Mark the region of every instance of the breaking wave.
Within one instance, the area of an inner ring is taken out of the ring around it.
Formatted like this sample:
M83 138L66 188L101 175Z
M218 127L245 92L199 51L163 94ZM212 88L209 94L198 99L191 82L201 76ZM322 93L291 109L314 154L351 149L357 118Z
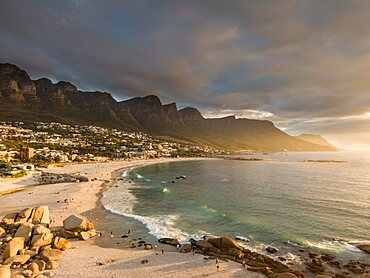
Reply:
M133 212L133 207L137 200L133 194L129 192L128 185L132 188L133 187L140 187L136 184L129 184L123 181L126 186L116 187L112 187L107 191L103 193L102 202L103 207L107 210L113 213L125 216L140 221L149 231L149 233L159 239L165 237L176 238L182 241L188 240L191 237L200 237L197 235L191 235L175 227L175 222L178 217L177 215L144 216L135 214ZM163 191L167 193L166 188ZM129 173L125 173L126 176Z

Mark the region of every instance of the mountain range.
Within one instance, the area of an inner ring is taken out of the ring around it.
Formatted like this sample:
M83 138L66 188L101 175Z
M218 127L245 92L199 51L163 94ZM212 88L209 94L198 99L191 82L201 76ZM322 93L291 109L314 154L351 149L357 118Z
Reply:
M61 81L55 84L47 78L32 80L26 72L15 65L7 63L0 63L0 121L17 121L32 122L36 121L49 122L59 122L69 124L94 125L131 131L141 131L167 140L182 141L196 144L207 145L233 151L336 151L335 147L322 141L312 141L291 136L274 126L272 122L266 120L242 119L231 116L220 118L206 118L195 108L188 107L178 110L176 103L162 104L157 96L151 95L143 97L137 97L123 101L116 101L111 94L104 92L85 92L78 90L76 86L66 81Z

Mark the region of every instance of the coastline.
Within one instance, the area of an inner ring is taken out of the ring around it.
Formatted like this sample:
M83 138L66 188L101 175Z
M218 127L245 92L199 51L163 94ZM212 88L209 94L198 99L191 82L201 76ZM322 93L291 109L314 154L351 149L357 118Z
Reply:
M176 252L169 252L171 248L167 249L163 254L156 249L150 250L126 248L124 244L117 246L116 242L127 243L126 239L114 238L104 234L101 238L97 237L88 241L73 241L71 249L66 252L64 258L59 262L59 266L53 273L55 277L137 277L139 272L141 277L151 277L155 276L164 277L245 277L247 272L249 277L265 277L261 274L248 271L235 262L220 262L218 271L213 261L204 261L202 256L190 254L183 254ZM47 172L58 174L71 174L78 173L86 175L90 178L90 182L78 183L63 183L28 186L21 191L14 193L0 196L0 218L7 213L33 206L48 205L53 222L51 227L56 228L62 226L62 220L74 213L83 215L91 220L99 231L99 219L93 214L112 214L108 211L105 211L100 201L103 192L112 185L118 172L136 167L159 163L174 161L204 159L202 158L180 158L178 159L159 159L124 161L105 163L69 165L62 167L48 169ZM148 264L142 265L141 260L148 260ZM102 266L96 263L102 261Z
M146 250L142 248L130 248L136 236L134 231L129 238L121 238L121 235L126 233L127 229L118 231L112 238L106 228L102 236L94 238L88 241L73 241L73 247L65 253L65 257L60 261L59 266L54 272L55 277L137 277L139 272L142 277L151 277L155 276L168 277L267 277L262 274L249 271L233 261L226 262L220 261L218 271L213 260L204 260L202 255L184 254L176 252L176 248L169 246L162 246L152 239L146 242L158 245L158 249ZM90 178L90 182L78 183L59 183L25 187L23 191L12 194L0 196L0 216L27 207L42 205L48 205L53 221L52 227L62 226L62 220L73 213L82 214L94 223L99 231L101 230L101 222L104 217L110 217L107 222L111 220L125 222L121 217L104 209L101 200L103 193L113 185L122 171L153 164L176 161L195 160L208 158L181 158L179 159L159 159L124 161L105 163L69 165L64 167L48 169L47 172L58 174L79 174L86 175ZM142 260L148 260L148 264L142 265ZM165 251L163 255L160 251L163 247ZM307 255L312 250L306 250ZM148 240L144 236L142 240Z

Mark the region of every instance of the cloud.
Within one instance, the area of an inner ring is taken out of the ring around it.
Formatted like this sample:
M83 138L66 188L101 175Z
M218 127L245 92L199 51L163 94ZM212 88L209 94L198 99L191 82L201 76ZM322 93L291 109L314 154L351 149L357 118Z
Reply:
M208 115L234 114L259 118L265 116L292 132L311 130L315 132L345 137L349 130L355 130L354 140L363 141L367 121L356 117L370 111L370 80L367 75L370 70L370 38L368 34L368 20L370 16L370 4L365 1L335 1L323 0L301 1L247 1L241 0L219 1L215 0L193 1L111 1L107 2L76 0L72 1L0 1L0 60L17 64L28 71L33 78L47 76L54 80L70 80L83 90L100 90L110 92L119 100L138 95L157 94L166 102L177 101L180 107L190 105L197 107Z

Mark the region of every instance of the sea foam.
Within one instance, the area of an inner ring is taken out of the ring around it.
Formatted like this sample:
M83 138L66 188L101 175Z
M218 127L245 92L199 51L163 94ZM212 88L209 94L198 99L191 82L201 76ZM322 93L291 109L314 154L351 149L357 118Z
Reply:
M103 207L107 210L113 213L122 215L126 217L132 218L139 221L144 224L149 231L149 233L159 239L165 237L176 238L182 241L187 240L192 237L199 237L199 235L191 235L175 227L175 222L178 217L177 215L142 216L133 213L133 209L134 205L137 201L136 197L130 192L128 186L130 186L130 188L139 187L139 184L128 183L123 180L124 186L118 187L113 187L111 188L103 194L102 201ZM124 175L127 177L128 173L126 170ZM137 175L138 178L143 176Z
M304 245L320 249L325 250L336 253L340 253L344 251L358 252L362 251L355 246L347 242L342 241L330 240L324 240L319 242L309 241L304 241Z

